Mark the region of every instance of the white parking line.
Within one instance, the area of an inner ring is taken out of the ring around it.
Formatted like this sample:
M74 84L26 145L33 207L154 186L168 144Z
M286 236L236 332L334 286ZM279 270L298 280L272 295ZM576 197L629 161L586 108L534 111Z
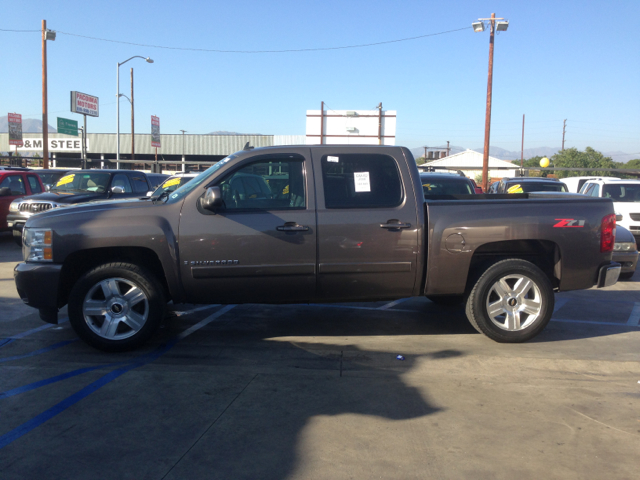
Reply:
M640 325L634 325L622 323L605 322L582 320L558 319L552 318L551 321L554 322L576 323L583 324L587 324L604 325L608 326L629 327L639 327Z
M565 298L560 298L555 300L554 313L553 311L554 314L567 303L569 302L570 298Z
M635 304L627 322L627 325L634 326L638 326L640 323L640 302L635 302Z
M413 297L409 297L405 298L390 302L378 308L378 310L385 310L390 308L401 303L411 299Z

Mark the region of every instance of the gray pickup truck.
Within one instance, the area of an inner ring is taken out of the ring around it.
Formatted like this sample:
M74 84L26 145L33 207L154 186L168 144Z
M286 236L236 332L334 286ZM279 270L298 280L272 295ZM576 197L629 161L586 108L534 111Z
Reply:
M112 201L51 210L30 217L23 231L23 262L15 267L15 282L22 301L38 309L44 322L58 323L58 310L67 304L70 323L80 337L98 350L115 351L137 347L150 338L162 321L167 303L269 303L344 302L390 300L423 295L436 302L465 303L467 316L476 329L498 342L523 342L537 335L549 323L554 307L554 292L610 286L618 280L620 265L611 261L615 238L615 217L611 200L568 194L448 195L424 197L418 169L410 151L403 147L324 145L248 149L230 155L173 192L143 201Z

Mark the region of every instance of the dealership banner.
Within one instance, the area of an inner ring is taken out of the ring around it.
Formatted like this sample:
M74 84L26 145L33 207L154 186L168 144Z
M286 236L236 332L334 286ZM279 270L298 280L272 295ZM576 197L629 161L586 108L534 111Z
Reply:
M159 117L151 116L151 147L161 148L160 131L160 121Z
M75 91L71 91L71 112L97 117L99 116L99 98L94 96Z
M72 139L50 138L48 140L49 145L48 152L82 152L82 139ZM35 137L33 138L25 138L22 146L18 147L18 152L25 151L43 151L43 141L42 137ZM89 139L86 139L87 151L89 151Z
M22 121L21 114L9 113L8 114L9 143L9 145L15 145L20 146L23 144L22 133Z

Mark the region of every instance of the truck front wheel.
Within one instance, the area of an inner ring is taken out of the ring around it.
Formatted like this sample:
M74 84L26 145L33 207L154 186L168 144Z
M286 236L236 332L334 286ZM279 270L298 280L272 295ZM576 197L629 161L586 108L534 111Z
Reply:
M554 295L552 286L548 278L538 267L527 261L516 259L510 259L495 263L485 271L475 284L467 300L466 307L466 315L473 326L481 333L496 341L506 343L516 343L530 340L543 330L551 319L554 306Z
M128 263L115 262L101 265L89 271L78 280L70 293L68 311L70 322L77 335L90 345L98 349L111 352L128 350L138 347L148 340L159 326L164 315L165 301L162 287L156 278L144 268Z

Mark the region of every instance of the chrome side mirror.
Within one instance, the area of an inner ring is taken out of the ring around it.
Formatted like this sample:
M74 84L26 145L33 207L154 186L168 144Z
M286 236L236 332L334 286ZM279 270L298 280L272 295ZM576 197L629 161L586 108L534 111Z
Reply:
M111 188L111 192L114 194L121 194L125 193L125 191L124 187L120 186L114 186Z
M48 192L51 190L52 186L51 184L45 184L45 191Z
M204 196L201 201L202 208L207 210L214 211L223 205L223 201L220 186L208 187Z

